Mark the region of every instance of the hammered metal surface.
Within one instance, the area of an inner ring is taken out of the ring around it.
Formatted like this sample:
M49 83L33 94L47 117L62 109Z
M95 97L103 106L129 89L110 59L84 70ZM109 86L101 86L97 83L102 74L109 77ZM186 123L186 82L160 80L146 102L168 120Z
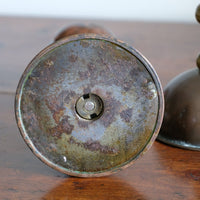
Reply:
M77 37L53 44L37 56L29 65L22 77L18 87L16 98L16 114L19 127L24 138L30 147L37 156L52 167L65 173L80 176L94 175L116 170L126 165L138 157L146 148L148 143L152 143L156 136L160 124L162 120L162 109L161 89L159 83L155 83L155 75L151 70L148 62L141 61L138 58L139 53L133 50L129 51L124 44L113 40L92 36ZM97 95L102 99L104 106L104 110L102 116L96 120L84 120L77 115L75 108L75 104L78 98L87 93L92 93Z

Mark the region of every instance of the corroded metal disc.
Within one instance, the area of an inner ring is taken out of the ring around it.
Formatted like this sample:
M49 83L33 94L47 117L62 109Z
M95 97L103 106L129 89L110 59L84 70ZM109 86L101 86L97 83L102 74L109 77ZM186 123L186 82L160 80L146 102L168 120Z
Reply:
M18 86L16 97L16 116L19 128L23 137L35 155L48 165L64 173L82 177L107 175L128 166L148 149L152 144L156 137L159 130L163 114L163 96L161 86L156 74L147 60L137 51L116 40L99 36L91 35L81 35L70 37L66 39L56 42L45 49L33 59L23 74Z

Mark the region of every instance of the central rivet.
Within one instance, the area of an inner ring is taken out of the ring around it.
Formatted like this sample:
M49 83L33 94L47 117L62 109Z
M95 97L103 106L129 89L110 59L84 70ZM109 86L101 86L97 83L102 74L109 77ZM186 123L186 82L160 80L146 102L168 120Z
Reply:
M103 102L101 98L97 95L92 93L87 93L89 94L85 94L80 97L79 98L76 103L75 108L78 115L82 118L89 120L93 120L99 118L103 112Z
M85 109L89 111L90 111L94 110L95 106L95 104L91 101L87 101L85 104Z

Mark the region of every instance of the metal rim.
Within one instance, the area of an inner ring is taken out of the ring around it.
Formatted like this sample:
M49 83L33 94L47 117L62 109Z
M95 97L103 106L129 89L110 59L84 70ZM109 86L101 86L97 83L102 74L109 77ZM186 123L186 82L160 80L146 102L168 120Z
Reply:
M158 139L157 137L158 141L159 141L163 143L167 144L171 146L180 148L189 150L200 151L200 147L192 144L175 140L170 140L166 138L162 137L164 136L158 135Z
M83 34L81 35L77 35L65 38L58 41L48 46L37 55L33 59L29 64L22 75L20 80L16 91L15 102L15 114L18 127L23 138L31 150L38 158L49 166L63 173L74 176L83 177L97 177L109 175L121 170L131 165L149 149L152 145L157 136L160 129L163 118L164 108L164 97L161 84L157 74L152 66L149 62L140 52L133 48L128 46L123 42L111 37L105 37L93 34ZM36 148L30 139L28 135L21 119L20 105L22 92L23 92L23 87L26 80L28 76L32 71L35 64L39 62L40 58L47 53L60 46L73 41L80 40L82 39L94 39L107 41L114 44L119 46L133 55L139 60L141 61L146 69L150 74L152 78L157 89L158 95L158 109L157 120L153 131L151 137L147 142L145 146L138 155L120 165L106 171L100 172L85 172L73 171L65 168L52 162L41 154Z

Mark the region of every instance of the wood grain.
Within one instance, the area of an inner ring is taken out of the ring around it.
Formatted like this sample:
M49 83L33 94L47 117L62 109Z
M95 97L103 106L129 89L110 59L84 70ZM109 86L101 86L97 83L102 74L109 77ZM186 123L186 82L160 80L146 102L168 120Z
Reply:
M61 199L65 200L69 199L82 200L88 199L109 200L115 199L159 200L171 199L176 200L196 200L200 199L200 152L185 150L172 147L163 144L156 141L153 146L143 157L130 167L112 176L99 178L80 178L70 177L60 173L50 168L37 159L28 148L20 136L15 120L14 111L14 92L20 76L28 63L33 57L36 54L51 42L59 30L71 24L81 22L87 23L90 21L55 19L35 19L13 18L0 17L0 23L1 27L0 32L0 200L7 200L14 199L27 200L32 199L53 200ZM137 48L148 58L155 67L164 86L173 76L189 68L195 67L195 60L196 56L200 50L200 26L193 24L168 24L136 22L121 22L93 21L91 22L101 25L115 33L116 37L125 41Z
M25 68L37 53L52 42L57 34L66 27L73 24L96 24L102 26L112 32L115 37L124 41L140 51L152 63L161 79L162 84L165 85L171 78L187 69L195 67L196 58L199 52L200 36L200 28L198 24L178 24L134 22L101 21L89 20L78 20L56 19L17 18L1 17L0 20L0 44L0 72L1 76L0 83L0 91L15 91L18 81Z

